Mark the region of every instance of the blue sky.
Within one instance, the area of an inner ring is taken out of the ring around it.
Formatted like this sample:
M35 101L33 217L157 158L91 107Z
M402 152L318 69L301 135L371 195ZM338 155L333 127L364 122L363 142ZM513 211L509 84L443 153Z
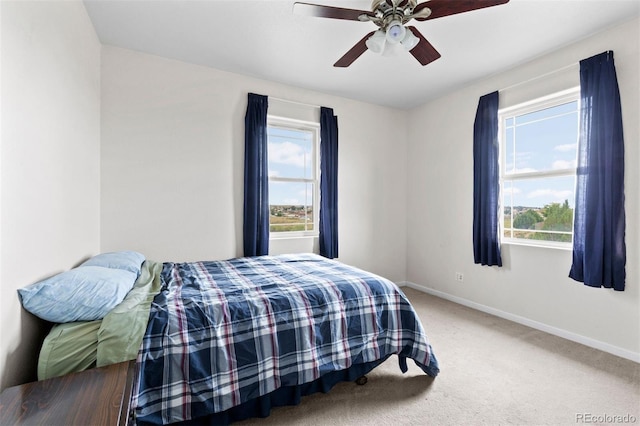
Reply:
M313 178L313 134L308 131L299 131L270 127L268 143L269 171L269 177ZM312 199L313 189L312 185L299 182L271 182L269 189L270 204L297 205L312 205Z
M571 168L575 169L578 131L578 118L577 101L507 119L505 128L506 142L506 160L504 165L506 173L517 173L551 171ZM575 179L571 177L533 178L504 185L502 189L506 206L511 204L509 197L513 196L513 206L541 207L552 202L562 203L568 199L570 207L574 205L574 193Z

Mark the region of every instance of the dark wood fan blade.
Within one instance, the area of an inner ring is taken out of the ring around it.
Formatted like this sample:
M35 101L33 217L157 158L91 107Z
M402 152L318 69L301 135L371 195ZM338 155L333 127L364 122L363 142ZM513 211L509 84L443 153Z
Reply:
M374 34L374 30L366 35L357 43L344 55L334 64L334 67L348 67L367 50L366 40Z
M419 42L412 50L411 48L410 52L423 66L428 64L436 60L441 57L440 53L436 50L416 28L412 26L406 27L417 37L421 40Z
M451 15L462 13L479 9L508 3L509 0L458 0L454 1L450 0L431 0L419 4L415 7L413 12L414 14L427 7L433 12L427 18L416 18L416 20L421 21L429 20Z
M294 13L301 15L316 17L338 19L351 20L360 21L359 16L364 15L374 17L375 15L370 11L351 9L328 6L297 2L295 2L293 8Z

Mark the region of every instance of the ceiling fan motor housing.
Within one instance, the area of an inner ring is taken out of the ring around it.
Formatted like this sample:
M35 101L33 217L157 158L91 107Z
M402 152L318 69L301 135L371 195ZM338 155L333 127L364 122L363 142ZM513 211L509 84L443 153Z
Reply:
M375 12L379 10L383 13L394 8L403 10L405 14L410 14L417 4L417 0L373 0L372 4L371 9Z
M380 29L368 33L334 64L335 67L348 67L368 49L377 52L383 52L385 42L392 44L400 44L415 57L422 66L426 65L441 57L440 53L429 42L414 26L404 26L411 20L423 21L508 3L510 0L426 0L418 4L418 0L373 0L371 11L360 10L298 2L294 3L294 11L301 14L318 17L368 22L375 24Z
M372 7L372 11L375 15L375 17L368 16L368 19L378 25L382 30L387 31L390 27L398 22L403 25L409 21L412 17L413 11L417 4L417 0L373 0Z

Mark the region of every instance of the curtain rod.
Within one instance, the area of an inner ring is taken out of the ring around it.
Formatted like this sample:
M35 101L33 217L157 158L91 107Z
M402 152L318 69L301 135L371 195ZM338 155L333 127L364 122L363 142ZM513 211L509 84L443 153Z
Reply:
M541 75L536 76L524 81L516 83L501 89L499 89L499 92L509 90L514 88L531 82L540 79L544 78L549 76L566 70L575 67L579 66L579 62L577 62L562 67L546 73Z
M278 101L306 106L316 108L320 108L320 106L301 102L284 99L271 96L268 96L268 99L272 99Z

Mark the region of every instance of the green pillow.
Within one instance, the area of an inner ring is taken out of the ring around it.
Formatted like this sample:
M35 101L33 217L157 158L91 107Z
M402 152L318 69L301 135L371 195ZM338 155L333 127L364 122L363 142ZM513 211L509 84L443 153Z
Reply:
M58 324L54 325L44 341L40 352L38 364L38 380L42 380L92 368L96 366L98 339L98 331L101 325L101 320L86 322L79 322Z
M99 367L129 360L136 359L148 323L150 306L155 296L161 289L160 274L162 270L162 263L146 260L142 265L141 272L134 286L123 301L104 317L98 333L97 366Z

